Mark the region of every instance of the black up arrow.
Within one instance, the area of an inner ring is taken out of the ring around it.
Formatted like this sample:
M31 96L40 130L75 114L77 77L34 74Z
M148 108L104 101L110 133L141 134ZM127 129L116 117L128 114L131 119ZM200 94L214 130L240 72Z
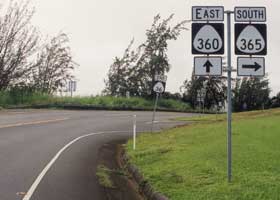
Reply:
M242 68L247 69L255 69L253 70L257 71L262 68L262 66L256 62L254 64L250 65L242 65Z
M213 67L212 63L208 60L207 61L204 65L204 66L206 69L206 73L210 73L211 66L212 67Z

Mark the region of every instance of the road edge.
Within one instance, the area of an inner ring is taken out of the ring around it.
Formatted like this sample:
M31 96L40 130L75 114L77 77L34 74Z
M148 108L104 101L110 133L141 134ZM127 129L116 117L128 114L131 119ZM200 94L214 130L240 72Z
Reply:
M151 185L144 177L136 165L131 164L129 161L130 160L128 155L123 146L122 145L121 152L118 159L119 159L121 167L122 167L127 170L130 175L131 175L135 182L138 186L141 192L147 200L170 200L165 196L155 191Z

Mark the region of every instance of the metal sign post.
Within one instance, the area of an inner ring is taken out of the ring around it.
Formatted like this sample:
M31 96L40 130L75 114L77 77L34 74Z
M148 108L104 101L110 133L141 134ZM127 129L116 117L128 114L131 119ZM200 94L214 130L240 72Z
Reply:
M135 114L133 117L133 150L136 150L136 135L137 137L136 133L137 135L136 129L137 117Z
M228 59L227 64L228 64L227 73L228 74L227 79L228 85L227 89L228 105L227 117L228 137L227 141L228 153L228 182L231 182L232 180L232 97L231 78L232 67L231 60L231 14L233 14L233 12L229 11L224 12L227 14L227 45L228 49L227 56Z
M156 99L153 112L152 124L151 129L152 134L153 132L154 124L155 120L155 116L158 102L159 98L159 93L156 93Z

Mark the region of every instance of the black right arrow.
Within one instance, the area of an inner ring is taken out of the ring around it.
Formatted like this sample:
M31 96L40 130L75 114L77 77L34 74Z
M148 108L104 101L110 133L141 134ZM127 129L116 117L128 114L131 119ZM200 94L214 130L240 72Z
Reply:
M255 69L253 70L257 71L262 68L262 66L256 62L254 64L250 65L242 65L242 68L247 69Z
M210 73L210 72L211 67L213 67L212 63L208 60L207 61L204 65L205 68L206 66L206 73Z

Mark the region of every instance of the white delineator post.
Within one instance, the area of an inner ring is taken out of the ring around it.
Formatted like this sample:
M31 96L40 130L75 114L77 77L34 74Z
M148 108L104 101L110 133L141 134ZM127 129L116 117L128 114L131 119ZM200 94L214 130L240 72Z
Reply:
M135 114L133 117L133 150L136 150L136 137L137 135L136 136L137 132L136 125L137 121L137 117Z

